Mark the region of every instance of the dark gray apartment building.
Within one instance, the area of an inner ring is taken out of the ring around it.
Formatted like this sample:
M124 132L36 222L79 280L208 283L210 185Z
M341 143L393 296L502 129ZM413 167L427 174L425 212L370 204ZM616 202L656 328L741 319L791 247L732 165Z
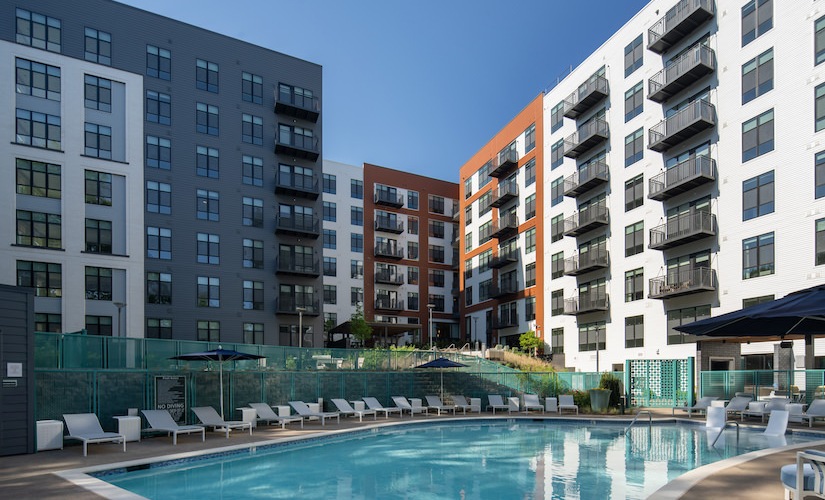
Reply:
M110 0L29 0L0 6L0 91L15 95L15 108L2 111L0 155L16 167L0 174L0 204L6 213L0 225L0 283L35 288L36 329L67 332L85 329L90 334L285 345L319 346L322 342L320 209L322 66Z

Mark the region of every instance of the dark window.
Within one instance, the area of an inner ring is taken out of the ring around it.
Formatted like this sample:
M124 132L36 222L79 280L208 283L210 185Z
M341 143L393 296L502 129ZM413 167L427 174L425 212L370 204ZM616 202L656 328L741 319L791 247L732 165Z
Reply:
M428 208L430 213L441 214L445 214L445 201L444 197L439 196L435 195L428 195Z
M632 256L643 252L644 248L644 236L643 229L644 223L641 221L625 227L625 256Z
M16 58L16 92L19 94L29 95L56 101L60 101L61 97L61 72L60 68L19 58Z
M364 212L362 207L351 206L351 225L362 226L364 225Z
M551 170L556 168L562 165L564 160L564 145L563 139L551 145Z
M88 300L97 300L112 301L112 269L106 268L85 266L85 298Z
M16 192L19 194L60 199L61 197L61 168L59 165L17 158L16 161Z
M817 132L825 129L825 83L816 87L815 92L815 131Z
M748 220L774 212L774 172L771 171L759 176L743 181L743 220Z
M196 59L196 88L214 93L218 93L218 64L199 59Z
M525 287L536 286L536 263L528 263L525 268Z
M16 12L16 42L24 45L59 53L61 52L61 20L49 17L17 7Z
M263 90L262 89L262 77L257 75L251 74L246 72L242 72L242 100L258 104L262 103Z
M323 201L323 221L337 222L337 206L335 202Z
M85 325L87 335L104 336L112 336L112 316L85 315Z
M774 111L772 109L742 124L742 160L743 162L753 159L774 149Z
M773 89L774 62L773 59L773 48L746 62L742 67L742 104L749 102Z
M166 215L171 214L171 185L154 181L146 181L146 211L152 213L157 213Z
M112 174L89 170L85 170L85 203L98 205L111 206L113 201L112 196Z
M351 233L351 252L364 253L364 235L360 233Z
M762 276L774 274L774 233L770 232L762 235L750 238L744 240L742 245L743 251L742 261L743 265L743 279L747 279Z
M535 168L536 165L535 158L533 158L526 163L524 168L525 170L525 187L534 184L536 179Z
M220 277L197 276L197 307L205 307L216 308L220 307Z
M323 258L323 276L329 276L333 277L337 276L337 258L333 257L325 256Z
M551 218L551 243L563 239L564 225L564 214L560 214Z
M264 344L264 323L251 323L245 322L243 325L243 342L246 344Z
M200 103L196 103L196 132L212 135L219 135L219 107L198 102Z
M263 145L263 119L260 117L247 114L242 114L242 142L258 145Z
M825 61L825 16L824 16L816 20L815 25L815 66Z
M564 253L562 252L551 255L551 279L554 279L562 277L564 273Z
M263 254L263 241L251 239L243 239L243 268L251 268L262 269L264 261Z
M16 143L56 150L61 150L61 120L59 116L36 112L18 108L16 111Z
M171 125L171 96L167 94L157 92L150 90L146 90L146 121L157 123L164 125Z
M363 199L363 194L364 190L363 181L356 179L351 179L351 197L355 199Z
M171 170L171 140L152 136L146 136L146 166L152 168L157 168L167 170Z
M525 137L524 142L525 140L525 154L533 150L535 147L536 138L535 133L535 124L531 124L524 132Z
M551 354L564 354L564 328L553 328L551 331Z
M242 223L244 226L259 227L263 227L263 200L249 197L243 197L242 204Z
M629 90L625 92L625 123L643 112L644 98L644 87L643 82L639 82Z
M197 341L203 341L216 342L220 341L220 321L197 321Z
M644 197L644 188L643 175L639 175L625 182L625 211L629 211L643 205Z
M61 264L29 261L17 261L17 285L21 287L34 288L36 297L62 297L62 268Z
M62 316L59 314L35 313L35 332L43 332L58 333L62 332Z
M263 186L263 162L262 158L246 155L242 155L242 183L244 184L258 186ZM280 165L281 172L283 172L284 165Z
M323 175L322 173L323 191L324 193L333 194L337 194L337 184L335 175L331 174L324 173Z
M218 265L220 264L220 238L218 234L197 233L196 237L197 243L196 247L197 255L197 262L200 263Z
M536 216L536 193L529 195L525 200L525 220L528 220Z
M770 302L774 300L774 295L766 295L757 297L749 298L744 298L742 301L742 309L763 303Z
M555 206L563 201L564 195L563 177L559 177L551 182L551 206Z
M146 75L165 80L171 80L171 53L169 50L147 45Z
M815 264L820 265L825 264L825 219L816 220L815 235Z
M644 299L644 277L643 268L637 269L625 272L625 301L628 302Z
M219 221L219 193L212 191L198 189L196 192L196 213L197 219L204 220L215 221Z
M243 280L243 302L242 306L244 310L264 310L264 283L260 281Z
M108 254L112 254L112 225L111 221L92 219L87 218L85 221L85 251L91 253Z
M171 273L147 272L147 287L146 291L147 295L147 303L152 304L172 304L172 277Z
M160 318L147 318L146 329L146 337L148 338L172 340L172 319Z
M768 31L772 28L773 14L773 0L751 0L742 7L742 19L741 24L742 42L742 46L746 45Z
M61 215L21 210L16 210L16 226L17 230L16 243L18 245L60 249L62 242Z
M112 159L112 130L110 127L91 123L85 123L85 147L84 154L88 156L105 159Z
M327 229L323 229L323 248L330 249L337 249L337 237L336 230Z
M644 51L643 46L643 36L640 34L636 39L625 47L625 57L624 61L625 73L625 78L643 65L643 55Z
M644 139L643 128L640 128L625 138L625 167L629 166L643 158L644 150Z
M324 285L323 292L323 303L333 305L337 304L337 285Z
M147 252L147 257L150 258L169 260L172 258L171 253L171 229L154 227L150 226L146 228ZM88 234L89 232L89 219L87 219L87 250L88 252L89 240Z
M629 317L625 318L625 348L640 347L644 347L644 316L638 316Z
M602 350L606 348L606 323L603 321L590 323L579 324L579 352Z
M557 131L562 126L563 122L564 114L563 116L564 108L564 102L560 102L551 109L551 133Z
M112 43L111 34L91 28L85 28L85 60L107 65L111 65L111 47Z
M679 326L710 317L710 305L699 306L667 311L667 322L668 326L667 341L668 345L691 343L696 341L696 337L675 330L675 327Z

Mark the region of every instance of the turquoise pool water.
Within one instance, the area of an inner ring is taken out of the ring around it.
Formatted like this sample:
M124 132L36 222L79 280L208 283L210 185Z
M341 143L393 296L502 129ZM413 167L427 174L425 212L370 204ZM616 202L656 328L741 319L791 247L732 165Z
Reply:
M497 420L445 422L392 427L282 445L277 445L176 462L155 464L142 470L110 471L95 475L101 479L142 496L155 499L211 498L426 499L643 499L674 478L697 467L759 449L814 440L821 438L791 435L771 441L758 431L742 430L737 443L736 431L730 428L712 450L709 446L713 439L702 426L674 423L649 425L636 423L625 436L624 424L600 422L501 419Z

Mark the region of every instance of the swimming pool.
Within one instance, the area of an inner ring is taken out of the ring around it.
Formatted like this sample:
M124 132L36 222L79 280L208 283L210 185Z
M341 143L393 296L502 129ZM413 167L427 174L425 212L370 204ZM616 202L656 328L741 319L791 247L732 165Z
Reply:
M96 477L146 498L325 498L506 499L510 498L595 499L619 498L643 499L674 478L697 467L759 449L822 439L811 435L787 435L779 441L768 439L758 431L742 429L738 442L731 428L712 450L704 426L674 423L635 424L626 435L624 424L619 423L550 419L486 419L408 424L284 444L264 446L222 454L97 473Z

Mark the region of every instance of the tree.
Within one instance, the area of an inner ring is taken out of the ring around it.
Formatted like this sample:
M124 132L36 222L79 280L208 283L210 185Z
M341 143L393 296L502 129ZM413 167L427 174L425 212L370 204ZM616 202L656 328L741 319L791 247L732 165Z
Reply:
M534 331L531 330L521 334L519 338L519 342L521 349L529 353L535 354L537 352L538 348L543 347L543 340L536 336Z
M356 307L356 312L352 315L350 323L350 333L352 334L363 344L373 336L373 328L369 325L364 317L363 311L360 305Z

